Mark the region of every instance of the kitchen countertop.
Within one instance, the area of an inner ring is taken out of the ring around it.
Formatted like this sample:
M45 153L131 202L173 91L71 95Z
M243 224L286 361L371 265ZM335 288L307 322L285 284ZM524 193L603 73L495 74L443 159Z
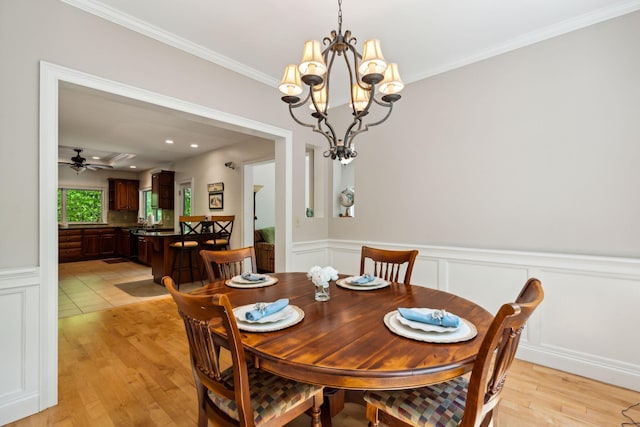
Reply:
M131 229L131 233L132 235L148 237L154 237L173 236L180 235L180 233L176 232L172 229Z
M153 233L162 233L166 232L173 233L173 228L165 227L161 227L145 228L137 225L109 224L84 224L82 225L70 225L66 227L59 226L59 230L67 230L90 229L101 229L110 228L129 229L133 234L140 235L156 235Z

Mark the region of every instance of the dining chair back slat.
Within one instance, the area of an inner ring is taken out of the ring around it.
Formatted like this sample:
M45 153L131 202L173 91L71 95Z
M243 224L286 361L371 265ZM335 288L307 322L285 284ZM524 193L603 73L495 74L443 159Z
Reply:
M250 263L250 272L257 273L257 266L255 252L253 245L248 247L229 250L201 250L200 255L204 263L209 282L221 280L228 280L249 270L245 265L246 261Z
M198 426L203 427L208 426L208 419L212 420L214 425L257 427L272 427L284 425L308 410L312 417L312 425L320 427L320 406L322 402L322 387L298 382L279 377L257 368L247 361L242 343L242 338L228 297L224 294L208 294L191 295L178 291L172 278L166 275L162 280L163 285L168 289L177 306L184 323L189 346L191 363L198 396ZM231 367L224 367L221 363L220 352L222 346L230 351ZM226 339L214 335L209 328L213 325L222 325L226 333Z
M367 267L373 266L373 275L392 282L408 284L410 283L413 267L417 256L419 252L416 250L408 250L404 251L379 249L363 246L361 252L360 274L371 273L371 271L367 271ZM400 275L402 268L406 264L404 276L400 282Z

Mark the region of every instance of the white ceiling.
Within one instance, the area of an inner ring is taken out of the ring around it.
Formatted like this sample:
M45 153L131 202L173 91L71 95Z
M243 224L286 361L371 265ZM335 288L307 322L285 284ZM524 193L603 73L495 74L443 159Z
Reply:
M369 0L343 0L343 30L351 30L361 47L365 39L380 38L385 59L398 63L403 80L409 83L640 9L640 0L399 0L391 1ZM274 87L274 97L280 96L275 88L286 64L299 62L304 40L321 39L337 28L338 1L264 0L235 0L224 3L210 0L181 0L177 2L150 0L62 0L69 4L238 72ZM175 112L101 94L69 85L60 91L61 144L86 149L84 156L89 160L93 150L112 156L117 153L135 153L139 168L193 155L194 151L186 147L158 147L158 141L164 141L169 134L178 135L181 141L198 142L202 152L224 145L242 142L248 136L213 128L205 122ZM72 150L60 149L60 159L65 160L74 154Z
M59 89L59 138L58 161L68 162L75 155L74 148L83 148L82 156L91 164L109 164L117 170L131 170L130 166L135 166L137 171L166 167L177 160L194 156L229 145L240 143L250 140L255 141L258 137L240 133L214 126L210 120L200 117L139 101L64 82ZM171 139L173 144L166 144L166 139Z

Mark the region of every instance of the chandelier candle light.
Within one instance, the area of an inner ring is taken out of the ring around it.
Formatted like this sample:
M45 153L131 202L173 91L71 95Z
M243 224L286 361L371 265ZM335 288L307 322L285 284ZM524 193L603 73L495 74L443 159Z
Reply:
M294 121L303 126L310 127L327 138L330 147L323 155L344 162L356 157L357 153L353 147L353 140L355 136L385 121L391 114L394 102L401 98L400 92L404 86L399 74L397 64L386 62L382 54L379 40L365 40L362 55L355 48L356 40L348 29L342 34L342 1L338 0L338 31L332 31L330 37L323 38L324 50L318 40L305 41L302 62L298 65L293 64L287 65L279 89L284 95L281 99L288 104L290 113ZM348 71L350 92L350 106L353 118L344 135L343 139L339 139L334 128L329 122L328 110L329 106L329 89L332 69L336 56L343 57ZM380 120L370 123L362 122L374 103L388 110ZM318 121L314 123L306 123L296 117L293 110L305 105L309 101L312 117ZM304 92L302 82L307 86L308 92L302 100L299 95ZM382 95L377 95L376 88Z

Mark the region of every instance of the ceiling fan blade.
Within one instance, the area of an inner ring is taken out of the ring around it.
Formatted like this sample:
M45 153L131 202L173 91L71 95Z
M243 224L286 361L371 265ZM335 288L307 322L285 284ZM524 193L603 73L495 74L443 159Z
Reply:
M113 166L108 165L96 164L84 164L84 166L91 170L104 169L113 169Z

